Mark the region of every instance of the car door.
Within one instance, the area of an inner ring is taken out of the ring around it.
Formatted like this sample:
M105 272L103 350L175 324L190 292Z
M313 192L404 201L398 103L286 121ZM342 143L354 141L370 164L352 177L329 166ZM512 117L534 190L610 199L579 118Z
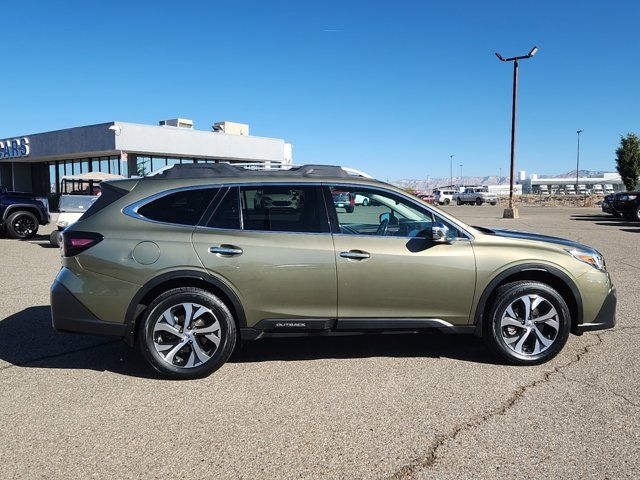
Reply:
M281 329L315 329L328 325L327 320L335 322L337 310L337 286L334 248L320 186L300 184L278 185L234 186L229 188L208 219L193 232L193 245L204 267L212 274L220 278L235 290L244 308L248 327L270 328L278 325ZM299 322L278 322L279 319L304 319Z
M373 328L377 325L388 326L421 325L420 319L425 320L424 324L444 322L454 325L464 325L468 323L474 293L476 276L474 255L469 236L426 206L388 190L334 184L326 187L325 195L334 226L334 240L338 280L338 326ZM370 206L356 205L352 213L334 206L333 189L370 197ZM434 222L441 222L449 228L446 243L436 243L431 237Z

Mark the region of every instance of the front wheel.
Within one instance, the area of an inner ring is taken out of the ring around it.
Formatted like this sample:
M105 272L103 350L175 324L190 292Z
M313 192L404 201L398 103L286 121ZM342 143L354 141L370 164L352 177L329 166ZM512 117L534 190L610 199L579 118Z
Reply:
M157 297L148 307L140 324L140 347L145 358L151 366L164 376L175 379L192 379L208 376L223 365L231 355L236 342L236 328L233 316L223 301L208 291L192 287L183 287L170 290Z
M450 203L450 199L446 198L444 201L444 203L445 205L449 205Z
M484 324L484 338L491 350L504 360L515 365L534 365L543 363L556 356L566 343L570 332L571 318L567 303L556 290L545 284L533 281L519 281L504 285L497 290L495 299Z
M475 204L479 206L482 205L483 202L481 198L479 196L477 199L476 197Z
M35 215L30 212L24 211L20 211L12 214L8 217L6 224L6 229L10 238L19 239L28 239L34 237L37 233L39 227L39 223Z
M366 207L367 206L369 206L369 200L370 199L366 198L362 201L362 205Z
M456 201L457 205L459 206L463 204L462 200L459 198L457 198Z

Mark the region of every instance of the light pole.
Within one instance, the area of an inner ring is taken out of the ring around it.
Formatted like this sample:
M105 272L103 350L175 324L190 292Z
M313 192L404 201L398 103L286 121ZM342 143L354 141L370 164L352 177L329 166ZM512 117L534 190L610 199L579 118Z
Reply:
M532 57L537 53L538 49L535 45L527 55L513 57L507 58L503 58L497 51L495 54L502 62L513 62L514 67L513 72L512 112L511 139L510 177L509 207L504 210L503 218L519 218L519 214L513 203L515 168L515 143L516 123L517 101L518 73L518 64L519 60L527 59Z
M450 156L450 184L452 188L453 186L453 182L452 167L452 163L454 155L452 153Z
M576 177L576 195L580 194L579 193L579 189L578 185L579 181L579 170L580 148L580 134L584 131L581 129L577 131L577 156Z
M462 167L463 169L463 164L459 164L460 170L460 181L461 185L464 185L463 180L463 172Z

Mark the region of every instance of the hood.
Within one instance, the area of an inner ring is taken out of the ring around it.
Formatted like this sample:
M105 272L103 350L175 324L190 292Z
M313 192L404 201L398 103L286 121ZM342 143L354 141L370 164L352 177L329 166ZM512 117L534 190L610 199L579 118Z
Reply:
M499 236L509 238L513 238L525 240L536 241L560 245L568 247L582 249L580 250L591 252L598 253L595 249L580 243L567 239L539 234L501 229L493 229L481 227L473 227L486 234Z

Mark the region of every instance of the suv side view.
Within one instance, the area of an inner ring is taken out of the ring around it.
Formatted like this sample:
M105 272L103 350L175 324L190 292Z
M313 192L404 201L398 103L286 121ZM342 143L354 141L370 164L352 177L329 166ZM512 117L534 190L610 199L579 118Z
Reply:
M225 164L178 165L156 176L101 183L102 194L79 221L64 230L62 267L51 288L52 321L57 330L119 336L132 345L137 344L150 365L165 376L184 379L206 376L225 363L238 341L282 336L335 335L358 333L441 331L479 334L499 357L512 364L529 365L545 362L560 352L570 335L615 325L616 295L602 256L590 247L554 237L472 227L388 184L351 174L339 167L307 165L284 171L251 171ZM368 207L347 201L359 196L371 199Z
M17 239L26 239L34 237L37 233L39 226L48 224L50 221L50 216L47 198L28 193L18 192L10 192L4 187L0 185L0 231L6 232L9 237Z

